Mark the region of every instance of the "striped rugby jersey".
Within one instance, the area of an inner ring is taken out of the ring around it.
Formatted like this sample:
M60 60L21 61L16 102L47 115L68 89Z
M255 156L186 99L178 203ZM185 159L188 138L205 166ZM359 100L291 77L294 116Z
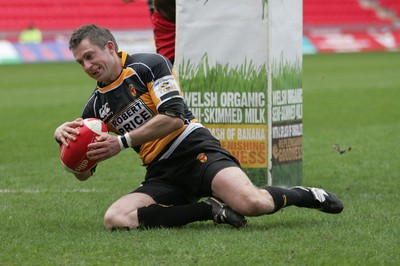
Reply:
M122 135L141 126L157 114L171 112L176 114L178 109L179 113L183 120L192 121L195 119L185 103L182 96L174 69L169 61L160 55L149 53L141 53L130 55L124 52L119 52L123 66L123 70L117 80L107 86L103 86L99 83L87 102L82 113L82 118L98 118L105 122L109 131L117 134ZM184 131L187 126L186 123L182 128L160 139L155 140L134 148L139 154L145 166L151 162L165 149L168 144Z

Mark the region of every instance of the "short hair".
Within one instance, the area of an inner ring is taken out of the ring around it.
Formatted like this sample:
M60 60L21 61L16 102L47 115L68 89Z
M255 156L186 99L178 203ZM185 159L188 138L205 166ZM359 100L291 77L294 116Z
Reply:
M75 30L72 34L69 41L69 49L71 50L77 48L84 39L88 39L91 43L99 47L100 47L103 51L108 41L112 41L115 45L115 51L118 52L118 46L114 37L109 29L98 26L94 24L90 24L88 25L84 25Z

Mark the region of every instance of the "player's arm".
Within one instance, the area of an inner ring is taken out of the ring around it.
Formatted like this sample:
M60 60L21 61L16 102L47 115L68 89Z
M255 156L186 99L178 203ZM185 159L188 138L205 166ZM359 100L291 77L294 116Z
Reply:
M138 146L150 141L157 139L162 138L170 134L179 129L184 125L184 121L179 117L162 114L158 114L147 122L147 123L137 129L133 130L128 133L131 140L131 147Z
M128 133L130 140L129 146L133 147L138 146L150 141L164 137L180 128L184 125L184 121L180 117L176 117L162 114L157 114L142 126ZM121 144L117 137L106 133L97 137L95 142L88 145L89 150L86 155L92 160L102 161L117 155L121 150Z
M93 174L92 170L88 170L84 172L77 174L79 173L74 173L75 176L78 180L83 181L87 180L87 179L93 175Z
M95 166L88 170L84 172L78 173L74 173L75 176L78 180L83 181L87 180L90 177L94 174L96 170L97 164Z

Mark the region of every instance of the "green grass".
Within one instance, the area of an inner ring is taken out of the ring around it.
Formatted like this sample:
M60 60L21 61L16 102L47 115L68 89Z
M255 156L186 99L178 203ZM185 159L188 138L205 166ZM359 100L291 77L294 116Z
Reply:
M213 226L212 222L194 223L181 229L124 231L110 232L102 228L103 213L113 201L139 184L144 173L137 156L128 151L101 164L95 176L85 182L79 182L63 169L58 157L58 148L53 139L54 129L62 122L77 117L93 86L93 82L82 74L78 65L70 63L61 64L21 65L0 66L0 107L2 127L0 138L0 265L305 265L397 265L400 260L399 243L399 158L400 143L398 136L400 125L398 110L400 95L400 52L305 56L303 64L304 118L303 181L305 185L321 186L332 190L344 200L345 210L341 215L330 215L303 209L289 208L270 216L249 218L249 226L238 231L226 226ZM352 150L341 155L331 147L337 143L344 147L352 146Z

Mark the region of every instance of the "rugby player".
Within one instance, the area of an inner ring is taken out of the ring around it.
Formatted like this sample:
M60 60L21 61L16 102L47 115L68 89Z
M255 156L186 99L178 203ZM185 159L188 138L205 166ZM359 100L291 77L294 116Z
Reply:
M75 127L82 126L83 118L98 118L105 122L111 134L105 133L98 137L96 141L89 145L88 158L100 162L110 158L131 147L139 154L147 173L141 185L112 204L106 212L104 218L105 227L111 229L130 228L179 227L192 222L213 220L216 224L226 223L238 228L246 224L246 216L257 216L274 213L287 206L296 206L314 209L327 213L339 213L344 209L341 202L334 194L319 188L296 187L288 189L270 186L262 188L256 187L240 167L240 163L227 151L221 148L219 141L197 121L184 101L174 70L170 61L160 54L140 53L131 55L119 50L114 37L109 30L92 24L82 26L73 32L69 42L70 50L87 75L97 81L97 85L83 109L82 117L64 123L55 130L54 135L56 142L67 145L67 140L74 141L78 132ZM95 172L94 168L83 173L74 175L80 180L86 180Z

